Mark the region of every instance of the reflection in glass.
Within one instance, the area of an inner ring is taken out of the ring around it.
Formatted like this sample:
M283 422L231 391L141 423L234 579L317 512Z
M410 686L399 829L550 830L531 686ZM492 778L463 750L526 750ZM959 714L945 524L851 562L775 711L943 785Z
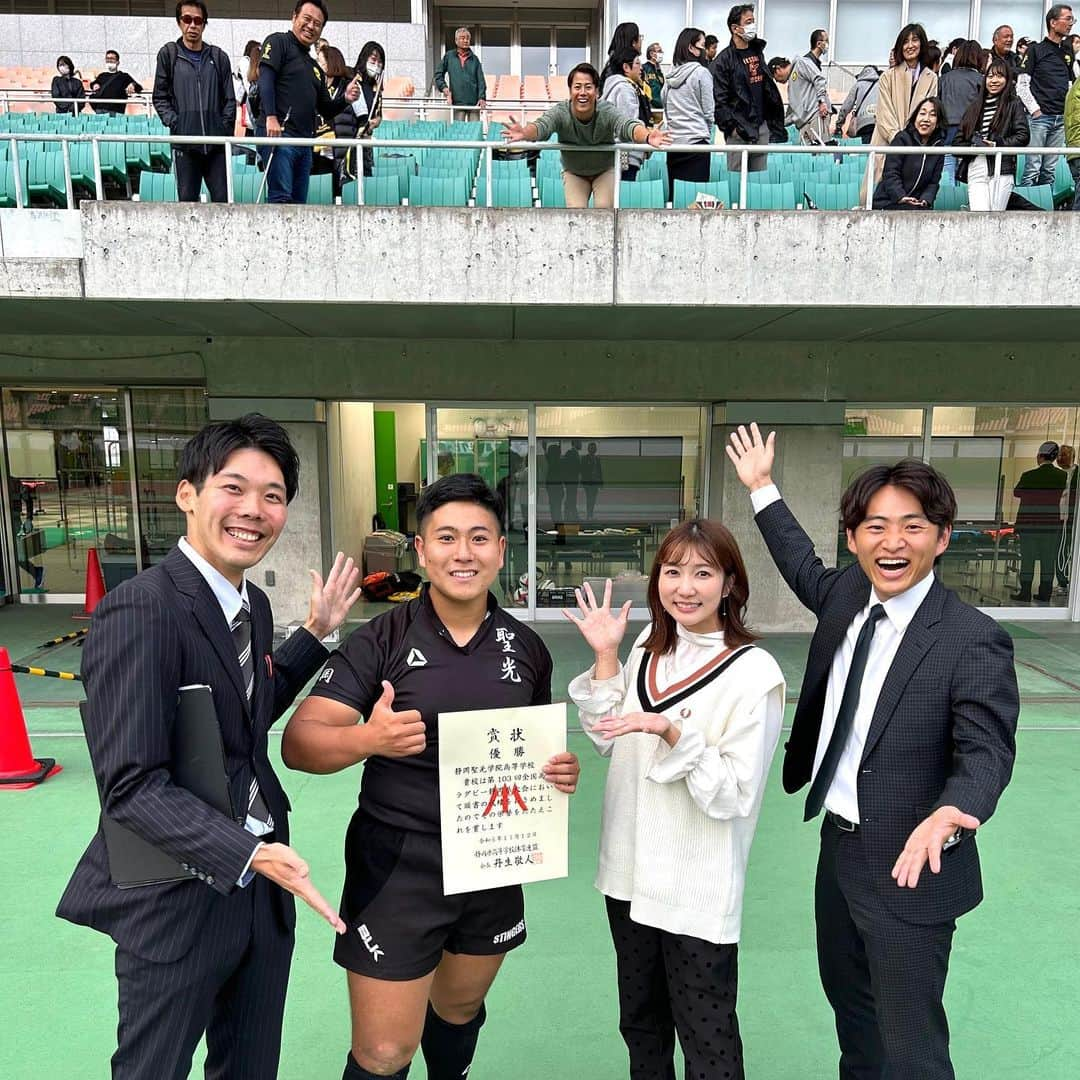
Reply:
M160 561L186 530L183 516L175 502L180 454L188 439L207 423L208 413L205 394L201 387L175 388L137 388L131 391L140 520L147 566Z
M583 27L556 27L556 70L559 75L566 76L573 67L587 59L587 30Z
M135 539L123 403L117 390L69 391L3 390L3 403L9 478L8 505L15 539L20 591L84 595L87 551L97 546L107 588L136 573Z
M551 27L522 27L520 33L521 75L526 76L548 76L551 59Z

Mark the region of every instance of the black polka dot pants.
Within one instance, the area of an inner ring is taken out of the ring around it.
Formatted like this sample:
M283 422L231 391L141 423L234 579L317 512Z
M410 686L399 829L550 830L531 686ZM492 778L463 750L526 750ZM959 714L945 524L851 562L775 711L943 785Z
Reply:
M737 944L716 944L638 924L629 919L630 903L605 897L617 962L621 1033L629 1051L631 1080L675 1080L673 1057L676 1032L686 1061L685 1080L744 1080L742 1047L736 1012L737 988Z

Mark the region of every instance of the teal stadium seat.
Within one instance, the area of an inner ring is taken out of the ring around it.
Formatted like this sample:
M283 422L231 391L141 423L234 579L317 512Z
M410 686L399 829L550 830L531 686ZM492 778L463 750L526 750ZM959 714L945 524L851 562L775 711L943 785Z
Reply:
M1050 185L1040 185L1036 186L1020 187L1014 189L1014 193L1020 196L1032 205L1032 209L1051 211L1054 209L1054 187ZM935 202L935 210L937 207Z
M62 153L37 153L29 156L26 161L28 191L30 196L46 200L56 207L67 208L63 159Z
M672 205L674 209L684 209L694 202L698 192L711 195L730 206L730 198L727 180L706 183L676 179L673 186L673 196Z
M643 181L639 179L633 182L627 181L620 181L619 197L620 203L620 208L629 209L645 208L654 209L663 209L666 204L666 183L661 179Z
M383 175L364 178L364 199L366 205L377 206L399 206L401 201L398 175ZM356 205L356 181L349 181L342 188L342 205Z
M561 176L557 177L545 176L542 180L538 180L540 192L540 202L542 207L555 208L566 208L565 194L562 182Z
M837 183L807 178L802 181L801 186L804 196L812 201L818 210L847 210L861 208L860 193L861 185L859 180Z
M330 173L310 176L306 203L309 205L334 205L333 178Z
M0 207L7 208L16 208L15 174L12 160L0 162ZM28 170L26 158L20 158L18 164L22 195L22 206L28 205Z
M175 177L170 173L156 173L144 171L140 174L138 194L140 202L168 202L175 203L177 199L177 190Z
M464 207L468 200L468 189L466 180L462 177L446 178L435 178L412 176L409 182L409 203L413 206L453 206Z
M933 206L934 211L954 211L968 209L968 191L967 184L957 184L940 186Z
M788 181L781 183L752 184L748 187L746 204L744 209L759 210L794 210L797 206L794 182Z
M533 195L531 178L526 170L523 176L492 176L492 207L511 208L531 207L533 203Z

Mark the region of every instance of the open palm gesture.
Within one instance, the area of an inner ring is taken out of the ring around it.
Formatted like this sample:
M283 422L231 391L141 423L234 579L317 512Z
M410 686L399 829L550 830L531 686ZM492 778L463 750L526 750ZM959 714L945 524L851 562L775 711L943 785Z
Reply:
M597 655L616 653L626 631L632 601L626 601L616 615L611 609L612 581L608 578L605 583L603 602L598 604L591 585L586 582L583 587L574 589L580 618L569 609L563 609L564 615L576 625L589 645Z

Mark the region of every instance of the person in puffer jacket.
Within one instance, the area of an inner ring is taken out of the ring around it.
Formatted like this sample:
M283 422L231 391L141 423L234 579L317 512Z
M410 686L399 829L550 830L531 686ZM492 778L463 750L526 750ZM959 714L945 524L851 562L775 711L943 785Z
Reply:
M712 137L714 103L713 77L705 63L705 34L699 29L691 27L683 30L677 40L673 57L673 68L668 77L664 90L664 98L667 129L676 144L708 144ZM710 155L702 153L669 153L667 159L669 181L668 200L673 200L674 181L678 179L701 183L708 182L710 173Z
M944 160L943 155L887 155L882 177L874 193L873 204L874 209L913 210L926 210L932 208L938 192ZM929 96L917 105L907 126L894 137L890 146L944 146L944 110L939 98Z
M642 66L639 54L628 46L614 54L611 59L612 72L605 81L600 100L610 103L624 119L639 119L649 127L651 123L651 109L649 101L642 91ZM633 181L645 159L645 152L623 152L622 159L621 180Z

